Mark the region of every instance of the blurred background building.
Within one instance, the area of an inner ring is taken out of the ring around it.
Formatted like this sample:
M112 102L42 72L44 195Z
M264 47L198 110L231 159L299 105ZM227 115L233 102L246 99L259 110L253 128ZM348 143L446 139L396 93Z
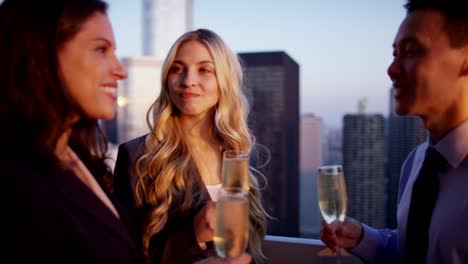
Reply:
M306 238L310 237L313 238L318 237L320 230L320 219L321 217L318 205L317 178L317 167L323 164L323 133L324 127L322 119L312 114L305 114L300 116L300 182L299 186L300 196L300 210L299 214L300 226L300 236Z
M194 19L194 0L143 0L143 42L143 55L153 57L159 60L164 60L174 42L184 33L193 29Z
M297 237L299 233L299 65L284 51L273 52L241 53L239 55L244 67L245 84L247 95L252 99L252 109L249 122L258 143L263 144L270 152L271 161L263 171L268 181L267 188L264 192L265 208L277 220L269 220L267 233L271 235L290 236Z
M325 127L325 135L323 153L323 165L329 165L342 164L343 162L342 146L343 144L342 132L342 128L330 127Z
M386 220L385 215L385 144L384 129L385 121L383 115L379 114L366 114L366 101L359 101L359 109L357 114L345 114L343 121L343 166L345 178L347 183L348 197L348 215L376 228L381 228L385 227Z
M122 64L129 74L126 80L119 82L118 93L119 101L117 114L115 119L111 121L104 121L103 126L112 143L119 144L150 132L146 120L146 115L150 106L159 95L161 87L161 71L163 62L173 43L183 34L193 28L193 0L143 0L142 16L143 42L143 56L135 57L127 57L121 58Z
M386 186L387 194L386 207L387 213L386 226L389 228L397 228L397 217L396 219L398 191L401 167L403 164L408 154L418 145L425 141L427 137L427 131L424 127L421 118L414 116L400 116L395 113L395 108L394 89L390 89L390 105L388 121L387 156Z

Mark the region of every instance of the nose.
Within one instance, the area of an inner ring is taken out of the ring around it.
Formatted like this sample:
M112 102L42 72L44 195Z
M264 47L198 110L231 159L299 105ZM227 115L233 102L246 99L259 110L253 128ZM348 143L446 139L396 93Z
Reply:
M197 77L196 73L192 71L189 69L187 69L184 73L182 77L182 86L186 87L190 87L196 85L197 81Z
M391 63L388 67L387 72L388 75L392 81L399 75L401 71L401 67L400 63L398 59L398 57L394 57L393 61Z
M118 80L122 80L127 78L128 77L128 73L127 72L123 66L120 60L114 55L115 63L114 61L114 66L112 70L113 75L117 77Z

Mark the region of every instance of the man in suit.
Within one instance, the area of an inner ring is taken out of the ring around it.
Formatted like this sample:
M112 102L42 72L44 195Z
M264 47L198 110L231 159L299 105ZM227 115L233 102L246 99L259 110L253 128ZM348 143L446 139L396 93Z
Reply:
M388 69L388 73L393 83L397 105L395 111L401 115L415 115L420 116L430 135L429 139L411 152L402 166L398 203L398 228L394 230L377 230L348 217L335 233L329 224L322 223L322 239L327 246L333 249L339 246L347 249L366 263L468 263L468 227L465 223L468 219L468 195L466 191L468 184L468 8L467 1L435 0L409 0L405 6L408 12L400 26L394 42L394 58Z

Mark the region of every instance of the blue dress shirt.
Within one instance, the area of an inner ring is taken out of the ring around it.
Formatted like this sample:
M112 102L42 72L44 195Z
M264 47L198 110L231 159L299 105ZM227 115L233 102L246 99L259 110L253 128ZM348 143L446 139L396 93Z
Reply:
M449 166L439 174L439 193L433 213L429 231L429 243L427 264L457 264L468 263L468 120L464 121L433 146L430 140L420 145L409 154L402 167L400 180L397 217L398 223L398 229L394 230L384 229L375 229L363 224L364 234L359 244L348 251L360 258L366 263L402 263L403 251L405 247L405 241L406 227L413 185L417 177L423 163L426 149L431 145L440 152L448 162Z

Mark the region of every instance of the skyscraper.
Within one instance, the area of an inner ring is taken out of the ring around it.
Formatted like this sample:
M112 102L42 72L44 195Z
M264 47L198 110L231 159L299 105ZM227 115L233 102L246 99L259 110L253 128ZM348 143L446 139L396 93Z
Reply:
M143 0L143 50L144 56L138 57L130 57L122 58L122 63L128 74L128 78L119 84L118 95L120 100L126 102L119 104L116 118L111 121L104 121L103 126L107 135L111 138L114 144L119 144L133 138L144 135L150 131L146 121L146 115L149 107L159 94L160 89L161 73L163 62L173 43L183 34L192 29L193 25L193 0ZM112 130L117 128L117 132Z
M192 29L194 16L193 0L143 0L143 55L147 56L151 56L157 59L163 60L166 56L172 44L184 33Z
M396 114L394 108L395 108L394 89L390 89L390 107L388 123L388 144L386 182L387 186L387 228L396 228L397 226L396 216L398 192L400 173L401 167L404 161L413 148L422 143L427 137L427 131L424 127L421 118L414 116L400 116Z
M321 217L318 205L317 182L317 169L322 163L322 149L323 127L322 119L312 114L305 114L300 117L300 193L300 236L305 237L318 238L320 230L320 221Z
M385 156L384 117L379 114L367 114L363 112L356 114L346 114L343 119L344 123L343 130L343 162L345 178L347 183L348 195L348 215L374 227L381 228L385 226L385 164Z
M305 114L300 117L300 149L301 153L300 158L300 169L309 171L313 170L317 170L318 166L322 165L322 149L323 127L323 123L321 118L312 114Z
M117 112L118 138L119 143L141 136L149 132L149 128L146 119L146 115L149 108L159 94L161 88L160 81L161 72L163 61L155 59L151 57L141 57L139 58L126 58L122 59L122 63L128 72L128 78L122 82L119 88L118 93L121 98L125 98L126 102L120 105Z
M323 150L323 165L328 165L343 164L343 151L342 147L343 143L342 134L342 128L333 128L329 127L325 129L325 142Z
M271 161L263 171L268 181L268 187L264 194L266 210L277 219L269 221L267 233L272 235L299 236L298 216L299 210L299 191L298 187L299 175L299 65L283 51L279 52L243 53L239 54L244 66L246 92L253 100L250 124L257 141L267 147L270 153Z
M160 78L162 65L162 61L147 57L141 57L137 58L122 58L122 66L128 71L128 78L120 82L117 91L118 95L116 116L111 120L100 120L101 126L104 132L112 144L116 146L131 139L147 134L150 130L146 121L146 114L150 106L159 94L160 88ZM109 149L109 155L115 157L117 153L117 149L112 146ZM115 162L115 158L109 165L112 169Z

